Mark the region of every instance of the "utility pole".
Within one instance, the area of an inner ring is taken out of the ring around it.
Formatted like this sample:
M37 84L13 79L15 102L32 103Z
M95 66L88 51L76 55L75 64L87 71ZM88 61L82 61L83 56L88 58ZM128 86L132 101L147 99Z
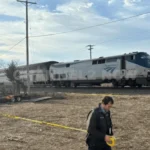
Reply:
M17 0L17 2L25 3L26 5L26 61L27 75L27 93L30 94L30 83L29 68L29 43L28 28L28 5L29 3L32 4L37 4L34 2L30 2L28 0L24 1L20 0Z
M85 47L89 47L89 49L88 49L90 52L90 59L92 59L92 50L94 45L88 45Z

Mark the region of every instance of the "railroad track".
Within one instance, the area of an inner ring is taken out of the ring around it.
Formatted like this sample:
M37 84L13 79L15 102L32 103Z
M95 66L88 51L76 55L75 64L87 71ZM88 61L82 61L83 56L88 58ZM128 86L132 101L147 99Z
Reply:
M118 94L133 95L146 94L150 94L150 87L137 88L133 88L129 87L121 88L105 87L81 87L73 88L69 88L61 87L63 88L50 87L46 86L48 87L32 87L31 90L33 92L56 92L73 93L85 93L89 94L93 93L106 94L106 93L113 94Z

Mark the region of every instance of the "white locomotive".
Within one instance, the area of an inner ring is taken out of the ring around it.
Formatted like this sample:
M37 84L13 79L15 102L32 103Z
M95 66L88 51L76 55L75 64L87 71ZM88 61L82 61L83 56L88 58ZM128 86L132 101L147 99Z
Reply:
M64 86L68 87L73 86L75 87L81 85L100 85L103 83L112 83L114 87L121 86L121 87L128 86L134 87L136 86L140 87L144 85L146 86L150 85L150 57L147 53L143 52L135 52L131 53L117 56L107 57L101 57L96 59L88 60L77 61L65 63L58 63L51 65L49 70L50 80L53 84L55 86Z

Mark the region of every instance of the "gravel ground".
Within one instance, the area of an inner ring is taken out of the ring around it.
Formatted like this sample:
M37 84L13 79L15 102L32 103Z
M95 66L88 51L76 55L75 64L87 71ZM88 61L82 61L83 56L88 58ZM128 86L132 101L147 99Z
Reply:
M8 118L4 117L0 115L0 130L1 134L0 139L0 150L65 150L86 150L87 148L85 144L85 133L81 132L63 129L38 124L21 120L15 120ZM96 107L101 100L105 94L71 94L65 94L66 99L61 99L49 100L41 103L31 103L31 102L11 104L6 104L0 105L0 113L5 113L22 117L55 123L69 126L77 128L85 129L86 125L86 118L87 114L92 108ZM150 150L150 95L132 95L131 96L127 95L113 95L115 103L111 111L112 113L112 118L114 126L114 132L117 139L117 146L112 150Z

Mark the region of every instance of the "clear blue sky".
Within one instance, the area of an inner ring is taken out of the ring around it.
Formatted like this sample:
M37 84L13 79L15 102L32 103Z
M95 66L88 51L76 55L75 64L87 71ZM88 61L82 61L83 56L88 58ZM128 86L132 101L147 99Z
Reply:
M93 52L93 57L108 56L122 54L135 51L144 51L150 53L150 29L149 31L150 23L150 14L145 15L128 20L120 22L99 27L90 28L85 30L81 30L65 34L59 34L54 36L50 36L34 38L30 38L29 42L30 46L30 63L42 62L51 60L64 61L70 61L80 59L89 59L89 52L86 47L86 45L91 44L95 45ZM37 2L37 5L29 5L29 36L65 32L76 29L99 24L143 13L150 11L150 0L48 0L32 0L32 2ZM0 45L0 59L7 63L11 60L16 60L25 65L26 57L25 40L15 47L11 49L11 47L25 37L25 8L24 4L19 3L14 0L4 0L0 2L0 34L1 38Z

